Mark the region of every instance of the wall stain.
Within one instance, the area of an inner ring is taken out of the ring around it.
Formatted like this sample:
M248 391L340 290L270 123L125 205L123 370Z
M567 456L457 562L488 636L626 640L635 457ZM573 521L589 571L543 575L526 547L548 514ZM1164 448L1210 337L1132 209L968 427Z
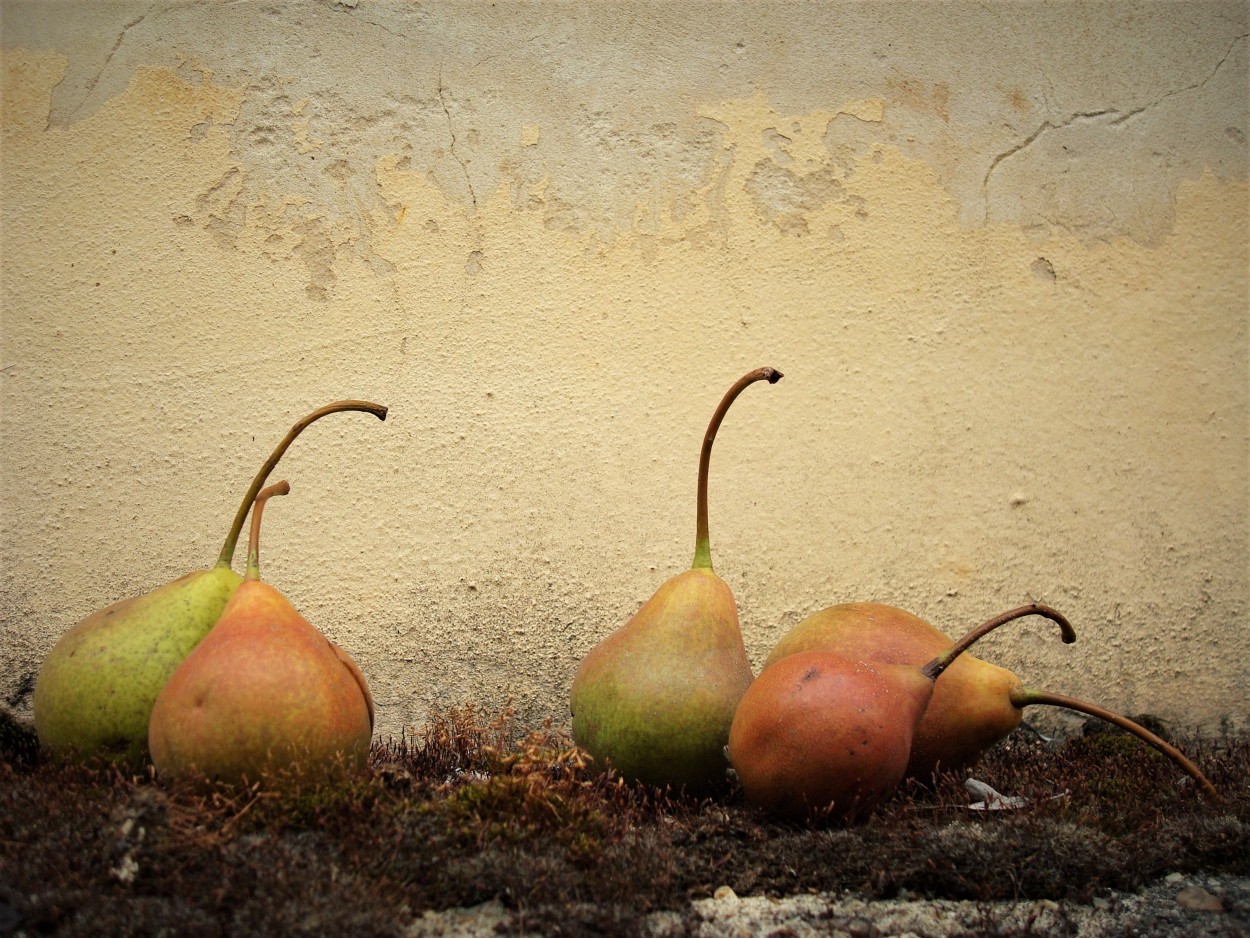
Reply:
M768 160L760 160L755 166L744 184L761 217L766 219L783 232L796 235L809 234L808 214L844 197L842 185L831 166L801 175Z

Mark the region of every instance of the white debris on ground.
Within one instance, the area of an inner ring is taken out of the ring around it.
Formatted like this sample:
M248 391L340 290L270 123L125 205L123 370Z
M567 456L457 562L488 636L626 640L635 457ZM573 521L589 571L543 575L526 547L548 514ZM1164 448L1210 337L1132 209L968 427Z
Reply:
M968 806L970 810L1008 810L1025 806L1028 801L1021 797L1003 795L989 785L974 778L967 778L964 783L965 788L972 797L979 799Z
M653 913L645 918L638 933L656 938L748 938L779 934L792 938L877 938L904 935L914 938L953 938L971 933L1057 935L1079 938L1116 938L1128 934L1150 935L1154 938L1243 938L1250 933L1250 877L1173 874L1136 893L1111 893L1096 897L1092 904L1038 900L988 902L908 899L868 901L861 898L823 894L787 897L739 897L729 885L718 888L712 898L696 901L686 910ZM408 938L494 938L500 934L540 936L526 930L524 913L510 911L496 901L471 908L425 913L407 929Z
M972 797L980 799L968 805L969 810L980 811L1012 810L1026 806L1030 800L1017 796L1010 796L1002 794L986 783L974 778L967 778L964 783L964 787ZM1051 796L1047 800L1059 800L1067 797L1070 792L1066 790Z

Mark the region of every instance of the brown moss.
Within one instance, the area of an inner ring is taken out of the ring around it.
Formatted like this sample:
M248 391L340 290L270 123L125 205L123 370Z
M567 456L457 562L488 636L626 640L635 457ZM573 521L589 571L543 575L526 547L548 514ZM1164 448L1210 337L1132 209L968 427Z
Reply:
M634 934L649 911L678 908L727 884L740 895L851 891L866 898L1067 899L1086 901L1108 889L1131 890L1173 871L1250 875L1250 739L1235 734L1179 740L1228 798L1221 806L1203 800L1186 777L1142 747L1050 746L1015 738L988 754L974 773L1002 791L1032 799L1024 811L969 813L961 778L947 776L928 786L909 784L864 824L844 830L776 824L745 807L737 794L700 802L593 773L560 727L521 732L508 712L492 716L469 707L439 713L417 733L376 745L364 775L331 785L297 787L170 785L112 768L85 768L6 752L0 777L0 914L28 933L101 934L399 933L424 911L500 900L522 926L543 934Z

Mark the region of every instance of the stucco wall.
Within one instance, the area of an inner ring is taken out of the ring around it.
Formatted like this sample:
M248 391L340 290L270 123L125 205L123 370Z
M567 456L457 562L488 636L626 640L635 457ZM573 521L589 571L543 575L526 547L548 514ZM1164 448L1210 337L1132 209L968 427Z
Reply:
M711 464L712 559L737 596L747 647L757 667L784 629L832 602L875 599L907 607L951 633L1028 599L1051 603L1070 615L1081 640L1065 647L1045 624L1016 626L988 639L981 651L1037 685L1205 727L1250 712L1250 541L1246 4L763 4L287 2L219 3L3 2L2 359L0 363L0 692L25 708L19 688L66 627L96 608L212 562L249 478L292 421L319 404L349 396L390 404L391 419L335 415L307 431L278 470L294 490L266 513L265 577L357 658L375 690L383 734L420 721L432 705L512 700L527 720L565 719L567 687L579 657L691 560L697 449L712 408L735 378L761 364L786 372L781 384L749 388L724 423Z

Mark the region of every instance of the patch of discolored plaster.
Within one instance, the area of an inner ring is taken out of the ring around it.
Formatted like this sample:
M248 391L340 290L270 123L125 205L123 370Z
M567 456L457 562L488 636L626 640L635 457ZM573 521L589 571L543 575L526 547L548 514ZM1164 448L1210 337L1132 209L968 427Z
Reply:
M930 84L915 78L892 77L886 82L891 94L891 102L921 113L934 112L943 122L950 123L949 105L952 92L949 83L940 81Z
M743 183L761 216L786 232L798 235L811 233L806 216L833 202L842 200L864 212L862 198L845 193L843 181L853 174L855 162L875 145L873 125L882 123L885 109L883 101L855 101L830 114L826 112L800 117L783 117L771 109L760 95L747 102L727 102L715 111L728 131L728 139L739 140L755 125L765 124L761 137L769 157L757 160ZM844 237L840 227L834 224L828 230Z
M739 98L765 86L783 113L812 114L844 97L873 96L891 105L868 139L844 114L834 120L829 141L835 164L847 168L873 145L888 145L930 165L959 204L964 225L1013 223L1044 235L1051 227L1098 239L1126 233L1153 243L1165 228L1175 184L1211 165L1222 178L1245 178L1247 9L1240 3L989 6L960 4L937 17L924 5L899 4L884 13L874 5L828 3L761 19L744 10L725 10L712 31L698 8L670 8L658 20L634 7L555 16L538 5L363 2L346 11L329 4L84 4L76 17L41 18L38 3L6 0L6 44L41 39L68 51L68 71L53 91L48 126L69 127L121 93L140 64L163 64L191 83L210 80L247 85L257 107L240 121L235 154L254 197L292 194L320 206L330 228L350 230L357 260L367 256L370 235L364 223L376 196L363 181L382 153L415 154L443 188L468 206L514 178L523 192L543 180L551 226L611 238L635 228L637 201L649 204L645 218L680 209L675 202L708 179L718 147L691 116L700 101ZM1065 144L1049 139L1091 115L1106 116L1105 127L1089 126L1070 171L1055 162ZM282 131L291 154L252 145L252 123ZM344 184L303 155L353 168L356 182ZM285 113L265 105L276 81L291 98ZM1104 177L1141 177L1134 186L1104 186ZM1146 131L1116 130L1141 118ZM232 40L214 44L202 38L220 33Z
M294 223L291 227L298 237L294 250L308 271L308 280L305 289L308 296L314 300L325 301L330 298L330 292L337 279L335 268L337 246L331 230L322 218L315 217L305 217Z
M717 124L685 113L677 120L644 119L639 124L623 124L615 111L594 109L576 114L570 126L543 128L539 142L510 154L499 164L518 207L540 211L548 228L572 234L588 234L607 243L623 236L656 236L658 220L670 214L690 211L689 194L703 188L724 166L725 158ZM588 182L577 178L589 172Z
M211 235L222 250L229 250L234 248L245 223L246 211L239 198L243 184L243 172L237 167L231 167L221 178L195 197L196 215L180 216L200 225Z
M194 144L203 143L214 127L226 131L234 127L244 100L244 88L215 84L210 73L201 70L202 81L190 82L170 69L158 67L138 67L124 93L108 100L98 113L97 127L121 124L127 126L123 118L130 118L133 124L145 129L160 127L158 142L170 139L179 139Z
M758 162L745 182L745 188L751 195L761 216L768 219L782 231L799 235L809 234L809 228L806 217L810 213L842 196L842 185L832 168L828 167L800 175L769 160Z
M1054 266L1046 257L1039 257L1029 266L1035 276L1043 282L1054 283L1057 276Z
M875 147L871 129L884 119L885 102L874 100L849 102L837 110L801 115L783 115L774 110L762 94L748 99L721 102L701 109L701 115L718 122L730 161L721 170L715 187L719 198L712 208L719 213L733 212L733 203L744 193L758 216L784 233L801 236L820 229L833 244L846 239L845 221L867 218L864 196L854 191L852 180L858 159ZM833 138L840 142L836 151L828 145Z

